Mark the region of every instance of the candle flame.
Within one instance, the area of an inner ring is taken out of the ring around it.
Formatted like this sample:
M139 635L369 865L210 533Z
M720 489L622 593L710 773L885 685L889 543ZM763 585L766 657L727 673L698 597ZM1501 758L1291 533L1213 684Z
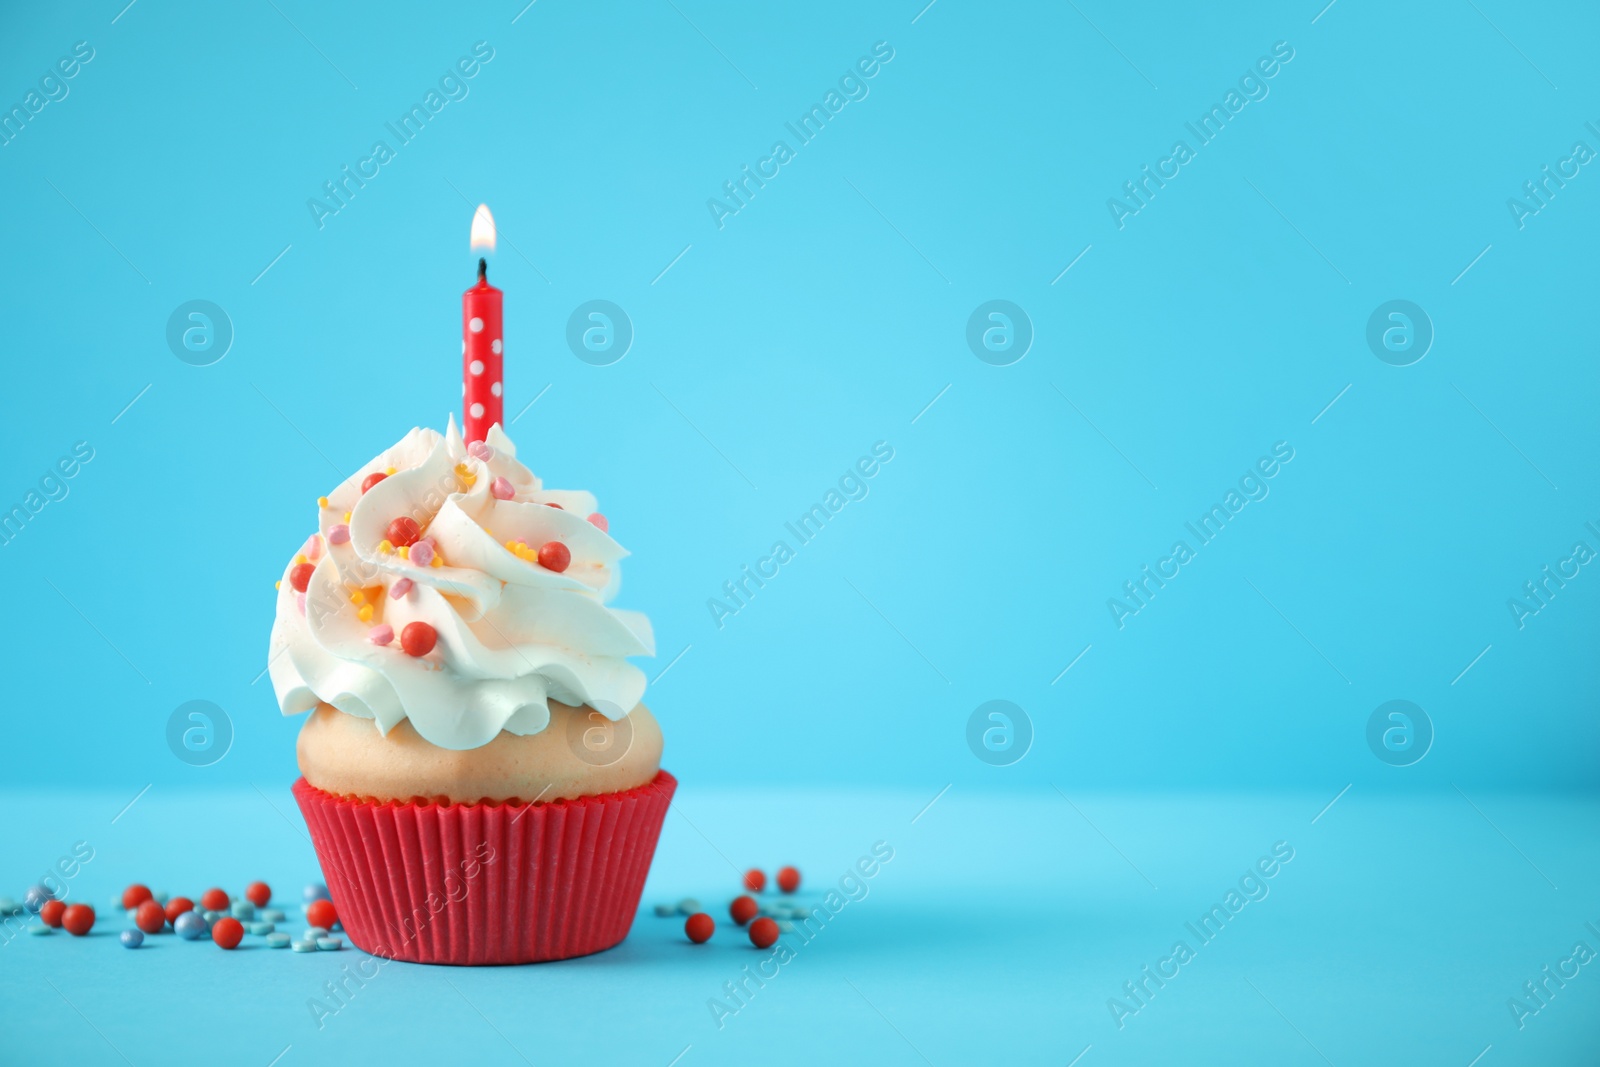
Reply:
M496 229L494 219L486 204L480 204L475 211L471 225L470 247L473 251L484 250L492 253L496 246Z

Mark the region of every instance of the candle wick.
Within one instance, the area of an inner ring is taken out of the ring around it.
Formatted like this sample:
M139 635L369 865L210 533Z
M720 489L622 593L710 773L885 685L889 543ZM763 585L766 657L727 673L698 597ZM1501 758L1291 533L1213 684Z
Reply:
M478 265L478 277L480 281L486 281L486 272L487 270L486 259L480 257Z

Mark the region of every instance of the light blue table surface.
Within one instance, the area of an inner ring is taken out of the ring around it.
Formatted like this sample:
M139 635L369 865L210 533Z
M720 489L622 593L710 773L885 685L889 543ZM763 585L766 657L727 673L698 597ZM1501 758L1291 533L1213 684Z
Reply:
M95 854L71 883L72 897L96 904L101 918L91 938L19 936L0 948L0 1063L269 1064L471 1062L475 1064L1035 1063L1080 1064L1208 1063L1538 1065L1593 1063L1600 1050L1600 967L1583 966L1518 1026L1507 1001L1570 957L1577 941L1600 948L1600 836L1596 801L1488 793L1383 794L1357 785L1328 807L1341 785L1319 793L1130 795L1031 793L922 792L683 791L668 819L634 933L618 948L587 959L519 968L463 969L387 964L320 1025L307 1002L366 957L353 950L305 955L269 950L255 937L235 953L162 935L129 952L115 940L125 921L103 905L133 879L176 894L267 879L292 909L288 928L298 934L300 886L320 875L285 783L261 783L260 792L200 793L154 788L131 806L123 795L12 793L0 881L9 894L82 840ZM719 916L736 891L735 866L798 864L808 877L799 897L815 900L879 840L895 855L838 914L739 1006L723 990L765 957L724 922L708 946L689 946L677 921L654 918L649 905L693 894ZM1275 846L1294 853L1208 944L1187 930ZM1195 955L1118 1027L1107 1002L1165 958L1182 939ZM710 1000L739 1007L718 1026Z

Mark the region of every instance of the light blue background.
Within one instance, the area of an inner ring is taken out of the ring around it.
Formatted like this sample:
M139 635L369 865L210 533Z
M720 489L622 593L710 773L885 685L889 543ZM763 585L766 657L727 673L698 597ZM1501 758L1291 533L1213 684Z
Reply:
M1487 872L1593 848L1592 820L1564 800L1486 801L1485 796L1595 789L1598 577L1587 567L1520 630L1506 602L1600 525L1592 262L1599 229L1591 164L1519 230L1506 202L1600 123L1592 50L1600 17L1585 5L1488 2L1180 5L667 2L321 6L290 0L219 4L13 5L0 19L0 103L9 109L80 39L96 56L0 155L0 305L7 343L0 509L11 507L79 440L96 456L9 545L7 785L38 827L91 784L111 798L265 795L287 802L297 721L279 717L263 670L276 577L313 526L315 498L406 431L458 412L459 294L473 278L466 234L474 205L488 202L504 237L491 277L506 291L507 413L522 456L550 486L592 489L629 550L620 605L649 613L659 641L647 699L667 731L666 765L686 784L776 815L775 786L847 796L887 786L915 809L949 783L951 801L997 790L996 855L1031 855L1036 824L1076 819L1053 789L1125 798L1087 809L1101 829L1030 871L1067 894L1089 847L1145 892L1106 845L1150 861L1183 797L1302 790L1312 812L1349 784L1350 800L1412 793L1361 825L1474 836L1385 906L1464 917L1504 906L1562 918L1473 943L1495 958L1451 1004L1489 1014L1600 908L1587 865L1502 893ZM1327 1031L1405 1032L1405 1019L1342 1016L1359 989L1437 952L1369 918L1359 942L1305 949ZM706 604L879 440L895 458L740 614L716 627ZM705 205L881 40L894 60L722 230ZM1120 631L1106 604L1281 440L1295 459ZM305 204L482 40L495 58L321 230ZM1123 229L1106 205L1281 40L1295 58ZM1193 895L1164 905L1151 925L1034 887L1033 902L1103 918L1140 962L1228 879L1169 855ZM231 352L208 368L178 361L163 336L172 310L193 298L221 304L236 330ZM983 899L1009 883L949 875L970 839L935 835L926 900L887 923L937 938L944 892ZM979 361L963 336L974 307L997 298L1024 307L1036 334L1025 359L1003 368ZM591 367L565 346L567 316L592 298L625 307L637 336L620 363ZM225 759L194 769L166 749L167 716L193 698L224 707L236 734ZM1367 717L1392 698L1425 708L1437 734L1426 759L1395 769L1367 749ZM1036 735L1025 759L996 769L967 750L967 716L991 698L1025 708ZM1366 346L1368 316L1393 298L1424 307L1436 333L1424 360L1394 368ZM966 917L949 963L1004 983L1007 963ZM1253 826L1206 859L1225 875L1289 830ZM880 833L854 824L808 854L828 870ZM132 853L171 866L193 843L151 824ZM6 869L20 880L85 831L64 825ZM1120 964L1094 967L1079 991L1096 1026ZM1372 886L1396 876L1384 857L1354 849L1337 860ZM700 892L668 832L662 893ZM1259 946L1264 959L1290 958L1320 911ZM1026 1049L1065 1063L1083 1042L1055 1032ZM930 1019L958 1009L923 997Z
M1519 233L1504 202L1585 137L1588 16L1563 8L1515 36L1557 91L1468 4L1405 13L1341 3L1324 15L1259 5L1142 20L1106 10L935 8L823 6L773 10L643 3L609 15L574 5L394 13L138 4L113 24L101 8L12 13L3 49L9 100L82 38L97 54L0 156L8 219L3 289L11 352L3 499L15 502L74 441L89 440L97 457L10 545L17 702L21 781L223 783L291 777L294 723L278 720L262 670L275 578L312 527L315 497L414 425L439 425L458 405L458 294L472 280L466 228L478 200L490 203L506 236L493 275L506 292L508 416L550 387L513 429L524 456L549 485L592 488L630 551L621 603L651 614L661 653L649 673L694 646L647 696L668 730L668 761L686 780L1178 786L1472 781L1535 788L1593 786L1596 597L1585 572L1519 633L1505 602L1600 519L1593 464L1596 367L1586 309L1596 220L1586 170ZM1297 458L1149 607L1119 632L1105 603L1281 439ZM897 457L752 604L718 631L705 604L879 439ZM305 204L480 39L496 51L469 87L319 232ZM720 232L705 204L881 39L896 58ZM1121 232L1105 204L1282 39L1296 58ZM1437 722L1437 752L1402 776L1369 757L1362 728L1371 709L1393 697L1414 700ZM1016 701L1036 722L1036 752L1002 773L974 761L962 740L966 715L993 697ZM161 729L173 707L201 697L232 716L236 749L203 773L169 758ZM1363 342L1368 313L1397 296L1424 306L1438 334L1425 360L1405 369L1379 362ZM964 345L967 314L993 297L1024 306L1037 329L1032 352L1010 368L984 365ZM180 363L163 342L168 314L195 297L226 307L237 330L231 353L205 369ZM592 368L564 347L567 314L596 296L626 307L638 336L620 364Z

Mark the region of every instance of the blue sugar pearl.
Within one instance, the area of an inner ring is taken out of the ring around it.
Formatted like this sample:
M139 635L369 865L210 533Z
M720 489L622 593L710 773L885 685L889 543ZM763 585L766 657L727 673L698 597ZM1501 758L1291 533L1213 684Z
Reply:
M42 923L37 922L28 926L28 931L31 935L42 936L51 935L53 932L52 928Z
M24 903L26 910L33 914L38 914L47 901L55 897L48 889L41 885L34 885L25 892Z
M677 905L678 911L685 916L692 915L701 911L701 906L699 902L693 898L683 898Z
M144 939L144 934L138 929L123 930L119 937L124 947L131 949L139 948L142 944Z
M14 915L21 909L17 902L10 897L0 896L0 916L9 916Z
M305 886L303 893L304 900L308 903L318 900L323 900L330 899L326 886L320 883L312 883Z
M183 939L192 941L201 939L209 933L209 925L203 916L191 910L181 913L173 923L175 932Z
M260 916L261 920L277 923L286 921L286 915L281 909L269 908L260 912Z
M278 949L289 947L291 942L291 938L287 933L279 932L269 932L266 937L266 943L269 948Z
M292 942L292 950L298 953L318 951L318 946L314 941L302 940Z
M318 950L327 951L336 951L342 949L343 945L342 939L333 937L319 937L315 943Z
M260 936L264 936L272 934L275 928L275 924L263 921L255 921L247 924L247 930L251 935Z
M248 901L236 901L231 906L231 913L232 917L242 920L253 920L255 917L255 909L253 904Z
M309 941L316 941L317 939L329 936L330 932L328 929L320 927L308 927L303 934L303 939Z
M227 917L225 912L213 910L207 910L203 912L203 916L208 925L212 925L218 920L224 917Z

